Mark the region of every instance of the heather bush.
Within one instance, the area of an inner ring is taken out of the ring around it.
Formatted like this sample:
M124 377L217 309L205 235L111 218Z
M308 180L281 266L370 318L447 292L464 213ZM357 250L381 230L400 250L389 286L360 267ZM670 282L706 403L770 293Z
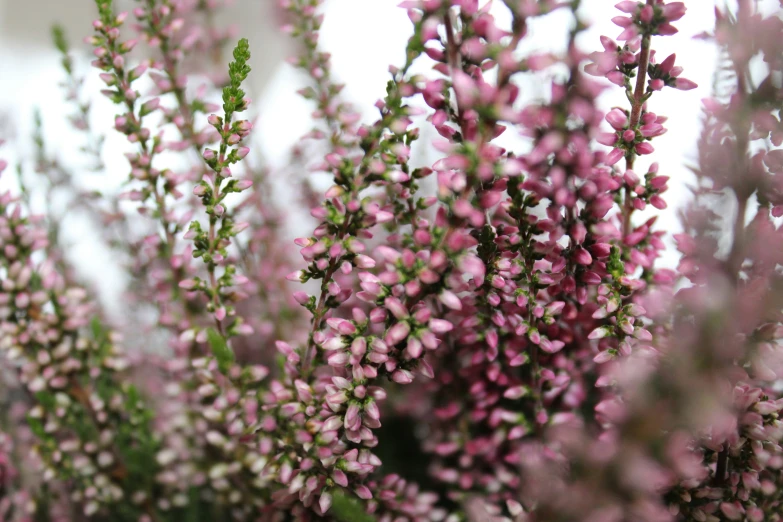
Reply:
M656 225L656 212L665 209L669 174L657 163L655 145L666 139L667 110L658 93L696 88L674 56L655 53L660 39L679 39L677 23L687 15L685 2L627 0L616 4L619 34L582 47L585 7L577 0L405 0L413 32L369 123L344 94L319 43L322 0L278 0L279 16L299 52L290 61L308 80L300 94L312 105L312 129L297 145L283 173L267 167L250 140L257 115L245 90L253 34L234 42L229 31L214 25L218 0L137 0L132 13L118 12L111 0L95 0L96 17L86 41L93 51L92 71L77 68L66 34L54 27L54 44L62 55L64 99L84 146L78 166L62 162L37 125L33 173L21 168L13 184L5 161L0 209L0 520L169 522L318 520L398 522L569 521L777 521L783 519L783 386L783 231L783 10L770 13L749 0L716 9L715 30L700 36L721 50L712 97L705 99L689 200L682 209L676 270L660 266L670 232ZM41 194L82 212L96 225L94 240L120 261L129 281L118 318L107 313L62 239L63 215L52 206L35 214L33 200ZM94 193L77 182L81 171L105 171L105 137L95 130L84 77L97 74L115 108L114 129L123 139L128 176L121 192ZM538 18L564 15L569 24L564 52L531 50L529 28ZM289 246L284 227L291 220L312 222L312 233ZM620 88L626 96L622 106L602 107L598 94ZM296 196L294 209L274 196L280 184ZM544 87L540 97L523 92L532 81ZM499 145L499 136L515 136L517 146ZM508 13L508 25L494 18L498 8Z

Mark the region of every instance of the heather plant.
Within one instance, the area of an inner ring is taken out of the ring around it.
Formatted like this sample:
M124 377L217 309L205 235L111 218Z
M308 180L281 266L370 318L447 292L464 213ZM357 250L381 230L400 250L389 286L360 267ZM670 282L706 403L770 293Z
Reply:
M656 226L671 177L656 159L655 145L666 139L667 109L658 92L695 89L673 55L658 56L659 39L682 39L676 25L687 14L684 2L624 1L617 3L619 35L585 49L580 44L588 2L551 0L405 0L412 29L401 64L390 66L388 82L369 119L352 106L319 44L322 0L279 0L280 16L299 53L290 60L308 84L298 92L312 107L313 128L293 150L285 181L254 151L254 108L245 93L253 35L238 40L226 68L222 52L231 32L213 25L222 1L139 0L131 13L117 12L111 0L97 0L90 44L103 93L115 105L114 129L124 140L127 177L119 193L94 194L78 182L80 170L103 171L103 137L89 126L94 115L64 32L55 27L53 40L62 57L66 103L85 144L79 166L59 161L37 125L32 182L20 163L18 190L0 191L0 521L273 521L281 520L396 521L776 521L781 519L781 372L783 164L783 11L765 15L751 0L716 9L715 31L700 36L721 50L713 95L705 100L690 200L681 210L682 232L673 236L681 257L675 270L660 267L668 232ZM120 318L108 314L67 253L59 212L36 213L33 195L40 186L46 195L65 194L68 209L80 208L100 229L98 239L121 262L129 281ZM570 24L563 50L545 52L527 44L535 22L558 15ZM293 219L313 223L311 235L294 240L301 258L291 253L283 223ZM282 208L274 194L281 183L304 208ZM603 108L599 94L621 88L627 103ZM534 80L542 95L524 92Z

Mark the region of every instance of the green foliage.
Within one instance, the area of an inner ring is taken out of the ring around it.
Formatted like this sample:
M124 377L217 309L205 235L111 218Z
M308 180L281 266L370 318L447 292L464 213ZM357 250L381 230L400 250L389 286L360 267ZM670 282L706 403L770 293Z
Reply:
M244 101L245 92L241 89L241 84L247 77L250 71L250 67L247 63L250 57L249 44L247 38L241 38L233 52L234 61L229 64L229 84L223 90L223 106L226 121L230 121L231 117L234 112L240 112L246 109L246 105Z
M47 436L42 423L40 420L29 415L27 415L27 421L28 425L35 436L40 439L43 440L47 438Z
M207 329L207 339L213 354L217 360L219 369L222 373L226 374L235 360L235 356L233 352L227 344L226 340L222 335L212 328Z
M607 263L607 272L611 274L617 281L625 274L625 270L623 262L621 258L621 250L615 246L612 246L610 255L609 260Z
M95 0L96 5L98 9L99 15L101 22L107 25L111 25L113 21L114 17L113 12L113 4L112 0Z
M93 336L96 341L101 342L105 337L106 333L104 328L100 321L96 316L90 322L90 326Z
M331 513L339 522L375 522L375 518L366 512L364 508L358 499L346 495L340 491L334 491L332 499Z
M68 43L66 39L63 27L58 24L54 24L51 29L53 41L56 48L62 53L67 53L69 49Z
M72 61L69 55L69 46L63 27L58 24L52 26L51 31L53 42L58 51L62 54L61 62L63 67L68 75L72 74L73 70L72 65Z
M155 486L154 482L155 472L159 467L155 459L155 455L159 449L159 442L153 435L151 428L154 413L146 407L136 387L129 384L125 390L126 410L129 414L128 422L119 423L119 427L115 434L115 445L128 474L127 482L135 487L149 491Z

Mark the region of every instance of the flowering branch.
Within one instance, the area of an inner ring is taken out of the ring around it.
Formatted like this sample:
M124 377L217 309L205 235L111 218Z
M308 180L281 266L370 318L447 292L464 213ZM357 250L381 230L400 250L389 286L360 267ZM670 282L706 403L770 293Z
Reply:
M253 184L250 180L226 180L233 175L229 166L237 163L248 154L249 148L240 146L243 139L249 134L252 124L246 120L233 121L234 114L245 111L249 102L240 86L251 70L247 63L250 56L247 39L241 39L234 51L234 60L229 66L229 85L223 89L223 100L224 118L213 114L209 118L209 123L220 133L221 141L218 152L208 148L203 151L203 158L213 173L211 177L203 179L194 189L193 193L201 199L209 219L209 229L205 232L197 220L191 223L187 237L193 239L195 247L192 256L201 258L208 268L208 281L203 281L199 278L182 281L180 287L190 290L199 290L204 292L209 302L208 309L213 314L220 335L227 339L240 333L251 333L239 317L235 318L229 325L224 325L225 318L234 316L235 309L226 302L226 290L234 286L236 267L232 264L224 264L223 274L217 277L216 268L226 260L228 247L232 238L244 228L241 224L234 224L226 212L224 200L229 194L244 191Z

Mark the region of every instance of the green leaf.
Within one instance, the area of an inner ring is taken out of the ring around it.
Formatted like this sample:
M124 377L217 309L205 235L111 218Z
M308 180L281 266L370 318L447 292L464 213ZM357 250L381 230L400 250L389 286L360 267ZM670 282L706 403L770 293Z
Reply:
M113 21L113 9L112 0L95 0L96 5L98 9L101 21L106 25L111 25Z
M217 361L219 369L222 373L226 374L235 360L234 352L228 347L226 340L222 335L212 328L207 329L207 337L211 350Z
M128 411L134 411L138 408L141 397L136 386L130 385L127 388L126 394L128 409Z
M339 491L333 493L331 512L334 518L342 522L376 522L374 517L367 513L359 500L354 497L350 497Z
M242 110L243 100L245 93L240 87L242 82L246 79L250 71L250 67L247 63L250 57L249 44L247 38L241 38L233 52L234 61L229 64L229 78L230 84L225 87L223 91L223 107L225 115L225 120L230 122L232 114Z
M192 487L188 491L188 497L189 501L186 508L183 522L199 522L201 518L200 514L201 510L198 488Z
M45 409L50 410L54 409L56 406L56 401L55 396L51 393L47 391L42 391L35 394L35 396L38 401Z
M90 325L91 329L94 339L99 342L103 340L105 336L105 330L99 319L95 317L91 320Z
M40 439L44 439L48 437L45 432L44 427L41 420L32 417L28 414L27 421L29 426L34 435L35 435Z
M614 279L618 280L625 274L624 264L621 258L622 251L616 246L614 244L611 248L609 260L607 263L607 271L612 275Z
M51 29L53 42L56 48L63 54L67 54L69 50L63 27L58 24L54 24Z

